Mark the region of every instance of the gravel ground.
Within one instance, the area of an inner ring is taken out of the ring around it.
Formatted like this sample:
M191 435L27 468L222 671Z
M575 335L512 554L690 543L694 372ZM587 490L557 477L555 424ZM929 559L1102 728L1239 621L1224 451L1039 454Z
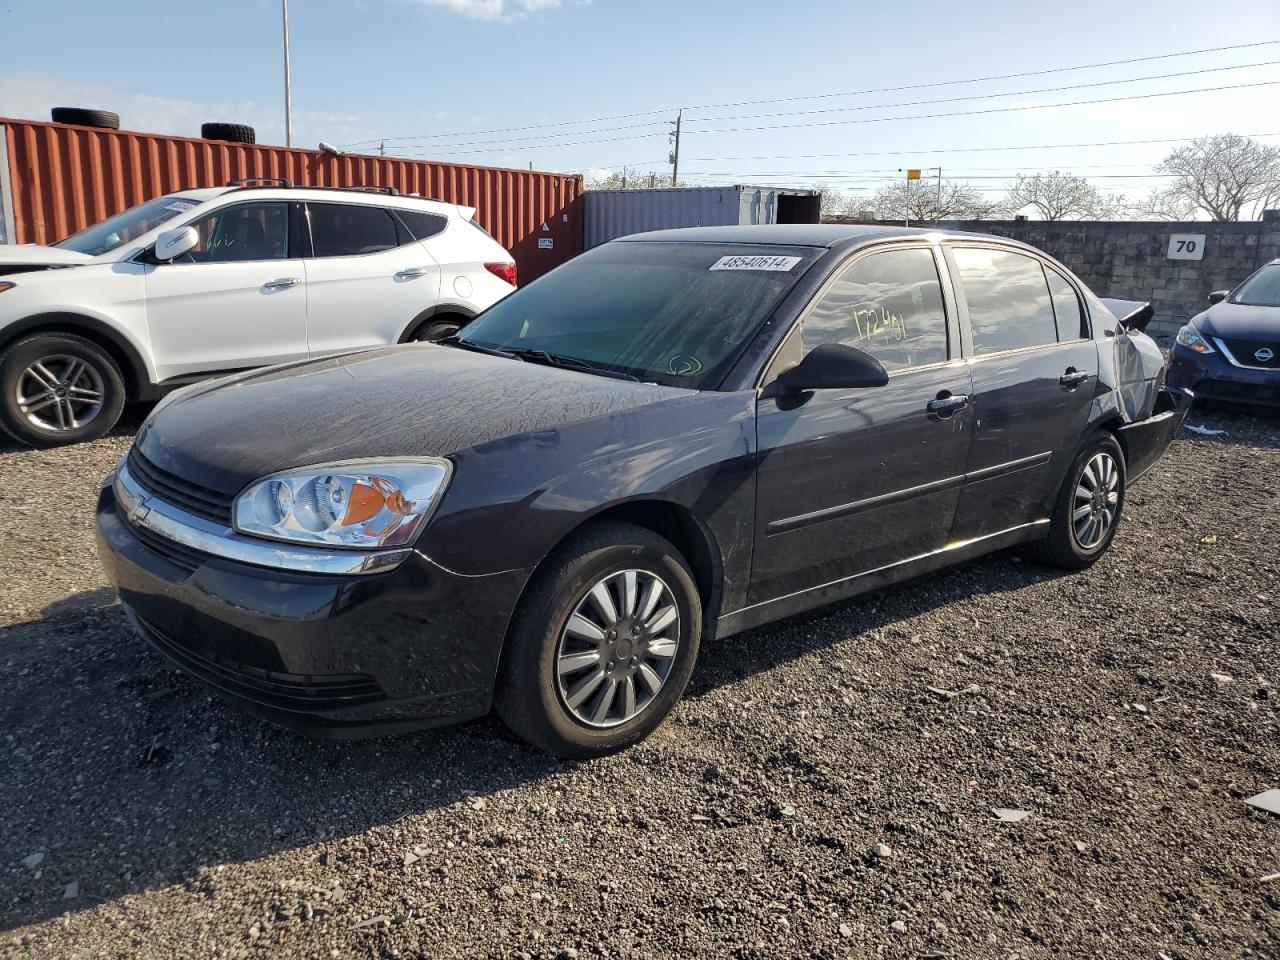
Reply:
M1211 440L1184 431L1160 465L1131 491L1126 518L1110 554L1089 572L1064 577L1007 552L705 648L686 700L653 740L620 756L585 764L557 763L517 743L493 720L400 739L339 743L310 741L239 713L174 671L130 633L93 557L91 507L98 480L128 446L127 430L92 445L41 453L0 446L0 723L5 761L0 786L0 957L864 957L1280 957L1280 880L1280 819L1245 807L1242 798L1280 785L1280 420L1194 413L1190 420L1229 431ZM993 807L1028 811L1018 823L997 820Z

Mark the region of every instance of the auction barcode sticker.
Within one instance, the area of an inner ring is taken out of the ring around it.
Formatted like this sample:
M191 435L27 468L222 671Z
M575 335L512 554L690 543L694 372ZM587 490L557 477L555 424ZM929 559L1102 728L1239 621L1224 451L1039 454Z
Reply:
M727 270L768 271L785 272L792 270L803 258L798 256L769 256L759 255L755 256L736 255L722 257L708 268L712 271Z

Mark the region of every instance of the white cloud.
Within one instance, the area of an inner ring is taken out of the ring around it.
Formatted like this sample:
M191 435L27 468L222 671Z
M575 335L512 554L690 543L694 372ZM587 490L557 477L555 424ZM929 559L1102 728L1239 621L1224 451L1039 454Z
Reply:
M130 131L199 137L201 123L217 121L248 124L254 128L259 143L280 145L284 143L283 103L267 104L254 101L189 101L126 91L98 84L74 81L40 73L20 73L0 77L0 114L18 119L50 120L50 108L57 106L75 106L109 110L120 114L122 128ZM375 118L331 112L294 109L293 117L294 145L312 147L322 139L333 143L353 143L377 135L368 123Z
M513 19L526 14L555 9L562 7L562 0L419 0L419 2L432 6L441 6L467 17L475 19L495 21Z

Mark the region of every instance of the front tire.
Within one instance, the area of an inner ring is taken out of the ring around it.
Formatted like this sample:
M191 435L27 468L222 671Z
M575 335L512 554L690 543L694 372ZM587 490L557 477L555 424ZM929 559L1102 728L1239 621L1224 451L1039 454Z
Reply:
M92 440L105 435L117 422L125 405L126 391L123 376L116 362L97 344L76 335L64 333L42 333L20 339L0 354L0 427L22 443L45 447Z
M496 710L512 732L541 749L567 759L589 759L629 747L653 733L681 697L696 659L701 635L702 607L693 577L684 559L670 542L645 528L612 521L593 524L559 550L538 574L517 612L509 638L497 691Z
M1112 542L1119 524L1126 492L1126 470L1123 452L1115 438L1108 433L1097 433L1089 438L1077 454L1057 499L1049 530L1044 540L1034 545L1033 550L1037 558L1046 564L1072 570L1082 570L1094 564Z

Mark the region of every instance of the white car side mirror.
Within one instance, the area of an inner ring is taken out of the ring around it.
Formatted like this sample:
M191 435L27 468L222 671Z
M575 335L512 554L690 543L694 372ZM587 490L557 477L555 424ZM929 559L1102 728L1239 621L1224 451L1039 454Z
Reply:
M187 226L163 231L158 235L155 245L155 258L159 261L164 262L171 261L193 249L199 243L199 235L194 227Z

